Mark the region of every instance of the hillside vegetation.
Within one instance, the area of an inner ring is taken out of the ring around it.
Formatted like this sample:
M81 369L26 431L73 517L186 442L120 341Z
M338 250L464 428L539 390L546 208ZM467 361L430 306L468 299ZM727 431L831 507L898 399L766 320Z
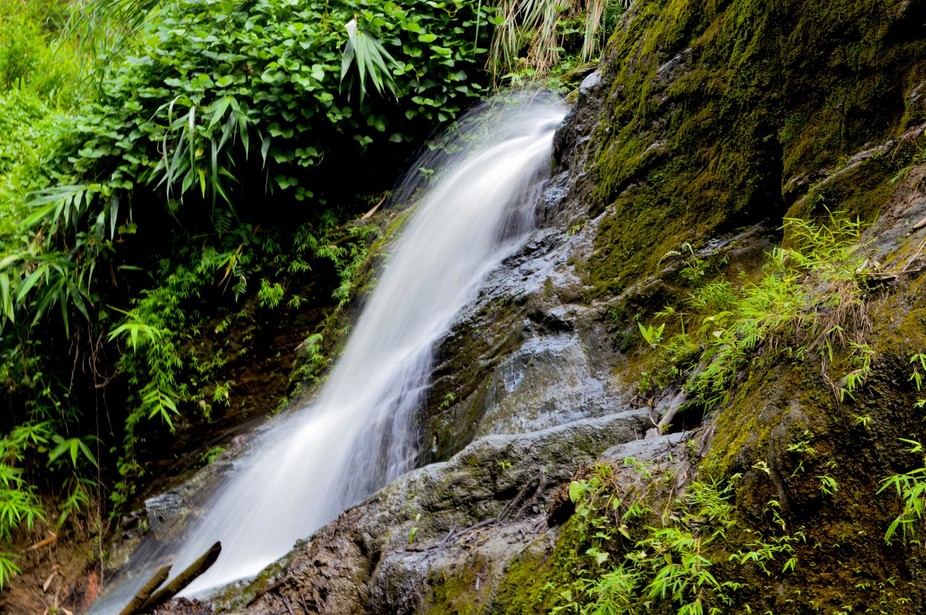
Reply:
M926 608L922 548L926 482L923 379L926 375L926 195L926 1L668 0L554 5L423 0L392 2L262 0L10 1L0 8L0 374L6 406L0 445L0 585L6 588L23 564L28 580L3 595L12 608L80 607L92 600L108 556L104 538L117 530L139 533L138 500L220 455L239 426L274 409L303 382L320 378L336 350L352 302L369 282L370 257L395 230L395 210L364 217L381 203L407 158L471 104L500 87L536 81L568 93L592 70L597 47L608 33L598 72L585 82L556 145L557 167L545 222L563 227L528 249L566 255L548 279L491 315L491 324L452 338L475 355L447 359L422 422L433 429L433 461L451 458L441 489L423 489L431 475L413 473L322 530L276 570L288 583L243 590L249 604L290 605L287 592L311 593L320 603L374 606L385 612L484 613L920 613ZM529 335L577 338L571 354L591 363L608 358L607 387L619 382L622 397L605 401L639 418L648 411L660 451L565 468L608 447L592 421L566 430L582 450L572 453L548 431L467 444L482 422L496 367ZM38 595L51 563L35 553L55 541L70 553L75 582ZM527 544L491 560L498 527L505 544ZM545 477L576 474L555 496Z
M360 216L384 200L406 161L439 128L498 87L553 73L551 84L563 88L577 77L569 73L597 52L602 23L613 24L622 9L618 4L594 15L595 28L585 29L588 6L563 6L545 16L512 2L502 6L468 0L392 2L294 2L290 0L15 0L0 7L0 361L5 407L0 434L0 588L34 558L25 548L55 532L60 543L98 536L85 565L102 567L107 559L101 541L123 514L182 473L215 459L244 423L278 409L299 384L320 374L345 322L330 316L355 297L354 278L389 215L360 220Z

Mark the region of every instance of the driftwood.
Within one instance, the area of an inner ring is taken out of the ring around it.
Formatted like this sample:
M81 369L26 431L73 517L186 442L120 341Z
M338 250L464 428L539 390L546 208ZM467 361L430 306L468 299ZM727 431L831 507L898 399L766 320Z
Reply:
M171 567L170 565L165 565L158 569L155 573L142 587L125 607L120 611L119 615L134 615L139 612L141 607L148 599L154 590L164 582L168 578Z
M383 197L375 206L363 215L360 219L361 221L366 220L372 217L375 213L385 201L387 197Z
M138 612L144 612L152 610L169 600L212 566L218 558L221 551L221 543L216 541L205 553L179 574L176 578L147 599Z
M918 274L926 270L926 267L917 267L915 268L906 268L902 270L893 272L875 272L869 273L866 277L866 282L870 285L874 285L896 280L902 276Z

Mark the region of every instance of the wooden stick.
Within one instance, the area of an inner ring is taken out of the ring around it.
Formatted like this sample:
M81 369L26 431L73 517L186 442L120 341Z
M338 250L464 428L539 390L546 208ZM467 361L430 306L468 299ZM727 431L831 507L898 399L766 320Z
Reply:
M158 569L155 573L142 587L125 607L120 611L119 615L134 615L139 611L141 606L146 602L154 590L164 582L168 578L171 567L170 565L165 565Z
M383 197L376 205L362 216L359 220L366 220L373 216L373 215L385 201L387 197Z
M50 532L50 536L46 538L35 543L26 549L26 551L30 551L38 549L51 544L55 542L57 538L56 534Z
M216 542L199 558L190 565L166 586L147 599L138 612L149 611L169 600L212 566L218 558L221 551L221 542Z

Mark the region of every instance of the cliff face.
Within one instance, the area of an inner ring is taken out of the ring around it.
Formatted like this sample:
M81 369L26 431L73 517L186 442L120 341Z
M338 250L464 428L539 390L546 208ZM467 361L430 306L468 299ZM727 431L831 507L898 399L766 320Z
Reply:
M874 220L886 195L868 196L886 181L886 166L855 177L841 193L832 186L813 203L795 204L854 155L889 140L918 137L926 115L922 86L926 73L922 27L926 10L921 2L756 3L749 0L707 2L677 1L640 3L612 40L602 71L605 93L590 143L588 183L583 190L592 200L593 211L608 209L596 238L595 255L588 267L588 280L604 293L622 289L641 273L651 273L659 257L685 241L704 239L719 231L761 220L780 220L784 212L811 214L821 201Z
M423 460L438 462L409 474L327 526L247 588L230 593L217 607L237 612L524 613L572 604L575 577L594 578L644 543L644 527L628 527L625 543L611 536L610 558L590 565L582 559L592 545L566 492L569 478L595 460L614 466L608 489L656 509L698 484L730 485L722 499L742 544L777 544L766 565L730 557L759 551L715 541L711 557L719 585L698 585L687 599L721 610L783 613L922 612L925 592L918 542L884 541L885 532L903 506L881 481L922 465L899 438L922 439L925 424L916 403L926 344L926 223L926 2L640 0L620 24L599 70L587 79L556 143L556 171L538 207L542 227L467 309L439 349L430 406L422 421ZM737 314L774 281L791 279L789 300L768 311L794 309L793 316L772 327L767 313L751 346ZM680 604L671 593L640 595L637 587L638 612L676 612ZM678 518L698 541L713 518L693 522ZM723 368L709 399L701 374ZM647 430L662 420L675 433L643 439ZM631 473L620 461L628 456L651 470ZM706 289L724 290L727 303L706 301ZM808 233L836 239L807 250ZM790 249L778 262L766 255L777 245ZM827 274L840 245L840 274ZM905 526L922 531L921 519ZM856 217L865 223L852 235Z

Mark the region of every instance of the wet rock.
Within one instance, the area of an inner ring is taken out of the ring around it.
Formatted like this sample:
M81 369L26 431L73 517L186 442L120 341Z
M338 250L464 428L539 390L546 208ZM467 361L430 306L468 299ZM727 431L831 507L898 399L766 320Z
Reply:
M606 395L606 382L592 368L579 336L573 332L532 337L500 364L493 373L486 401L486 410L477 433L481 436L493 433L517 433L535 430L588 416L598 416L614 410L614 397Z
M440 585L439 580L471 565L480 568L471 581L487 593L501 574L507 560L525 549L549 549L551 538L545 535L545 510L554 491L571 477L580 464L590 463L614 443L640 438L649 418L642 411L626 411L594 419L585 419L528 434L491 435L478 439L447 462L433 464L405 475L358 506L347 510L246 587L233 590L216 602L220 610L231 612L286 613L288 608L307 613L414 613Z
M432 378L432 393L422 424L423 464L446 459L474 438L488 434L536 430L583 417L602 416L628 403L628 388L612 376L614 366L623 361L601 307L587 304L588 291L574 271L573 259L586 252L595 224L583 221L568 234L554 228L537 229L523 247L490 276L476 300L466 307L443 340L439 342Z
M181 598L174 601L169 605L163 606L158 608L153 611L153 615L210 615L213 611L209 605L195 600Z
M172 527L176 521L189 512L188 508L184 504L184 499L180 494L172 492L168 492L158 496L145 500L145 508L149 529L153 532L157 533L165 529Z

